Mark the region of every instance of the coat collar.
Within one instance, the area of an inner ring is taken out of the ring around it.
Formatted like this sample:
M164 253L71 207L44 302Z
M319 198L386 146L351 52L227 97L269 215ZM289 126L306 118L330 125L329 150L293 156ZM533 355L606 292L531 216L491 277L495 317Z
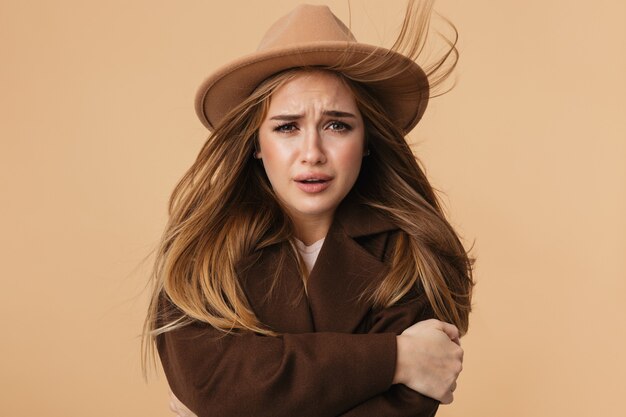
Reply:
M291 333L316 332L320 331L353 333L358 330L369 309L369 304L356 299L363 290L379 283L389 270L383 259L389 236L388 231L398 229L395 225L380 215L373 209L361 203L351 194L338 207L333 221L308 280L308 295L304 297L304 288L295 260L289 256L282 267L277 264L281 244L277 244L261 250L239 264L238 271L244 291L258 319L278 332ZM273 296L268 299L268 290L276 270L280 271ZM367 237L367 248L357 242Z
M335 226L340 225L348 236L355 238L389 231L397 229L398 227L374 209L362 202L357 195L351 192L342 202L337 209L335 215L333 223L330 230Z

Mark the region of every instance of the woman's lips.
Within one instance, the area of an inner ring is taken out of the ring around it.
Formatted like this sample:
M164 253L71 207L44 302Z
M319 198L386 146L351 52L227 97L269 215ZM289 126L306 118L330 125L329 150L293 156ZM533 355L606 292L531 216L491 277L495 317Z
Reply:
M307 193L318 193L323 191L329 187L331 182L333 178L327 175L321 174L304 174L304 175L295 176L294 180L299 189Z

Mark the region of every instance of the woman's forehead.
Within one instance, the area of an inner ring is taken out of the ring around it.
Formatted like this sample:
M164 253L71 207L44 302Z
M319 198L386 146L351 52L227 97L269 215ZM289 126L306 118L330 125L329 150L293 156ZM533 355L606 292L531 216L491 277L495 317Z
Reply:
M281 108L294 110L311 106L319 106L323 107L327 110L333 107L356 109L357 107L354 95L343 79L337 75L329 71L319 70L303 70L295 73L274 91L270 99L269 111L280 110Z

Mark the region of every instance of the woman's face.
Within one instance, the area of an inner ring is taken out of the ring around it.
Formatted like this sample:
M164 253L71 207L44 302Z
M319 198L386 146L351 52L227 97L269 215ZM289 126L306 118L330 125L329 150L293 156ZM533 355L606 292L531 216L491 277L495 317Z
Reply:
M325 71L302 72L275 91L271 97L268 111L259 131L259 150L257 155L261 160L273 189L296 224L311 221L330 225L335 209L353 186L358 176L364 152L364 124L351 90L336 76Z

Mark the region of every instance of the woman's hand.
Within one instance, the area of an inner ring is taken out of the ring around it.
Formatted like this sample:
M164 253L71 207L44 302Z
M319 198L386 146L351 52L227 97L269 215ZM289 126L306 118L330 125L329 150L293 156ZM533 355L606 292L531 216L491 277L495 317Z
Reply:
M177 417L198 417L190 410L175 396L171 390L169 391L170 401L169 405L171 411L175 413Z
M462 369L463 351L460 345L458 329L454 325L434 319L429 319L415 324L405 330L397 339L397 363L393 383L401 383L422 394L435 399L447 405L453 401L453 392L456 387L456 381Z

